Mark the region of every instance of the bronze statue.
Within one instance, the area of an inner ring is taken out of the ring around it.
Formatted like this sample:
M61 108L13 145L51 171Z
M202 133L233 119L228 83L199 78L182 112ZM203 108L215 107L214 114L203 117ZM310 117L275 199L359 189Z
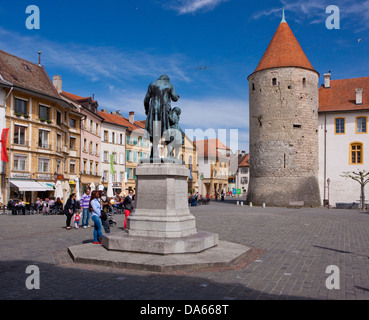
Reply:
M162 75L158 80L150 84L144 102L145 109L147 117L145 139L152 141L151 159L159 159L158 150L158 146L163 138L168 144L170 140L169 131L171 126L169 117L172 111L171 104L172 101L176 102L181 98L177 94L167 75Z

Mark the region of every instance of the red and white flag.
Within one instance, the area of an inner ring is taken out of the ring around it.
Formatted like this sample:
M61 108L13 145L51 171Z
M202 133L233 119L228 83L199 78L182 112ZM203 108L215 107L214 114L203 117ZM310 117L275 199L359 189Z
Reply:
M9 160L7 150L7 144L9 132L9 129L3 129L1 137L1 161L9 163Z

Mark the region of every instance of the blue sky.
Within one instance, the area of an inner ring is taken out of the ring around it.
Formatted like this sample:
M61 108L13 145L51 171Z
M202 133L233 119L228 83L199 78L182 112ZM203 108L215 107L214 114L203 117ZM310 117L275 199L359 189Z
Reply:
M228 0L171 0L167 1L151 0L97 0L31 1L17 0L0 5L0 49L34 62L38 62L38 51L42 51L42 62L51 77L56 74L62 75L64 90L83 96L95 96L101 107L112 111L119 110L127 116L130 111L135 111L137 120L145 119L143 101L148 85L162 74L168 74L182 100L175 105L182 108L181 126L185 129L227 129L227 138L221 138L229 145L230 129L239 129L239 149L248 151L248 77L256 68L281 20L281 7L286 7L286 19L312 64L321 75L331 70L333 79L369 76L368 54L369 50L369 0L310 0L268 0L264 1ZM41 30L28 30L25 25L27 16L25 12L27 5L38 5L41 15ZM328 16L325 9L332 4L338 5L341 13L341 30L328 30L325 23Z

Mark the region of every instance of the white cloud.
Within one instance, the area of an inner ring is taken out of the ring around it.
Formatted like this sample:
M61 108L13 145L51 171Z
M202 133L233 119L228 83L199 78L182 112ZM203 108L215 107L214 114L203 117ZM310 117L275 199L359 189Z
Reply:
M294 21L298 23L320 24L325 24L326 20L329 16L326 12L326 8L330 5L334 4L339 7L342 21L341 27L347 29L352 28L356 32L363 31L369 29L369 0L361 1L363 0L353 0L349 1L345 0L336 0L334 3L330 0L312 0L308 1L304 0L280 0L283 6L285 6L286 12L286 17L287 21ZM274 8L256 12L252 16L253 19L259 19L263 17L270 16L281 17L281 12L282 8Z
M38 51L42 51L42 64L48 67L56 67L60 69L74 72L87 77L94 82L108 79L118 81L138 78L139 77L156 77L160 74L169 73L174 80L188 82L192 82L186 72L188 64L188 58L181 54L165 55L154 52L130 51L123 51L114 47L102 47L74 44L62 44L36 37L25 36L0 28L0 48L5 51L34 62L38 61Z
M176 11L181 15L189 14L193 14L198 12L200 11L204 11L206 12L212 10L219 5L224 2L228 1L230 0L174 0L165 6Z
M204 132L213 129L218 138L223 138L222 132L226 132L225 139L220 139L229 145L231 136L231 130L238 130L238 149L248 150L249 146L249 104L241 99L217 99L213 97L204 97L200 99L187 99L183 97L176 103L172 103L172 107L178 107L182 109L180 125L183 130L191 129L194 130L199 129ZM143 102L146 92L128 92L124 90L114 89L109 96L98 98L100 107L112 111L121 111L124 117L128 117L129 111L135 111L136 120L142 120L146 119Z

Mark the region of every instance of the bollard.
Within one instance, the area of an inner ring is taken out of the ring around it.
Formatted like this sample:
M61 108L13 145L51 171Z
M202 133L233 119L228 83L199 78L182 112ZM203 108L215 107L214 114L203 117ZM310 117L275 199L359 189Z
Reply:
M245 206L244 205L244 202L241 202L241 207Z
M253 206L253 203L251 201L250 203L250 208L254 207Z
M237 206L241 205L240 204L238 200L237 202Z
M263 208L266 208L266 204L264 202L263 204Z

